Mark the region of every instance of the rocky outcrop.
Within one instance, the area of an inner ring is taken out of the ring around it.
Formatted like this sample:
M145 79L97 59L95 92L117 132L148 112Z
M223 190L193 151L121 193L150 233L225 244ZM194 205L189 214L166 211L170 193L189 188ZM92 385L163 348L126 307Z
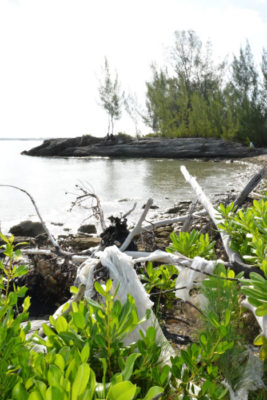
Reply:
M113 140L109 141L104 138L97 138L89 135L70 139L56 139L46 140L39 146L27 151L24 151L23 154L34 156L65 157L77 157L100 156L118 157L165 158L235 158L255 156L263 153L265 149L251 149L238 143L229 142L221 139L211 138L177 138L173 139L155 138L147 138L137 139L126 137L115 136Z
M17 225L14 226L10 228L10 233L11 233L15 236L35 237L37 237L37 236L45 233L44 229L41 223L39 222L33 222L29 220L25 220L27 221L23 221Z

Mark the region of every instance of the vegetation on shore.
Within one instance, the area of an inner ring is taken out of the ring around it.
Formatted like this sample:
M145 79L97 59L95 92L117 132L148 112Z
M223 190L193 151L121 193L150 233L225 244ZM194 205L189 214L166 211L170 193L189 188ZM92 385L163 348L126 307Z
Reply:
M109 118L108 133L113 133L114 120L120 118L123 105L134 123L137 135L141 133L138 128L138 119L142 119L149 128L158 136L174 138L179 137L213 137L240 142L247 145L267 146L267 52L263 48L260 69L255 65L254 58L249 43L240 48L239 55L234 56L230 64L226 60L217 65L213 62L212 47L210 41L204 46L200 39L194 31L175 31L175 44L170 53L170 64L160 68L152 64L152 80L146 83L146 110L140 110L135 96L131 95L126 96L124 92L120 91L117 72L113 80L107 60L105 59L104 79L99 89L99 95L101 103Z
M44 337L37 335L27 338L30 326L28 319L29 297L25 297L27 289L16 285L16 280L27 272L27 267L17 264L21 254L13 243L13 237L0 236L5 243L3 247L5 258L0 263L0 387L1 399L25 400L96 399L119 400L194 399L229 399L229 386L236 391L243 387L250 390L249 399L266 399L267 340L263 333L258 336L254 344L260 346L259 357L254 356L249 348L249 339L243 317L244 310L240 301L246 295L249 301L256 309L256 316L267 316L267 230L267 200L255 201L250 208L236 212L233 205L226 207L221 205L219 209L225 221L221 229L225 229L232 236L232 245L248 263L258 267L261 274L251 273L249 279L245 279L241 274L237 275L222 264L218 264L214 272L203 281L200 290L207 300L207 305L201 310L202 326L192 344L183 349L166 364L161 362L162 348L156 341L156 331L152 326L128 347L123 344L123 338L142 323L138 318L134 300L130 295L124 305L119 302L111 289L112 283L109 279L104 287L97 282L94 287L103 300L102 304L88 299L72 304L69 312L66 307L57 319L50 317L49 324L43 324ZM166 292L169 288L173 289L173 279L180 272L173 266L154 266L150 263L142 275L148 292L155 290L162 292L162 298L168 307L176 300L172 291ZM201 255L213 259L215 255L213 250L214 242L193 230L191 234L171 235L172 244L168 251L178 251L187 256ZM158 303L156 313L161 318L161 308ZM24 298L22 305L18 307L18 300ZM256 382L262 382L260 387L253 380L253 372ZM72 288L72 293L77 293L78 288ZM253 366L248 367L252 356Z
M267 52L263 48L260 72L256 68L250 46L247 41L245 48L240 48L239 55L234 57L230 65L225 62L214 66L211 49L211 43L207 43L205 49L196 33L192 31L177 31L175 35L175 43L171 53L172 62L171 67L159 68L152 66L153 78L151 82L147 82L147 114L145 118L147 125L160 135L170 137L218 137L229 140L238 141L248 144L252 141L255 145L262 146L267 145Z

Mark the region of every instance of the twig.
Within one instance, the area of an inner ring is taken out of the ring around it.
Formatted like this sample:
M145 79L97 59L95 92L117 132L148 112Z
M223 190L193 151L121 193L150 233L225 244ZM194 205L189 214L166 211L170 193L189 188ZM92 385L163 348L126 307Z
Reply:
M185 301L182 303L190 305L191 307L195 309L203 316L204 316L204 314L199 308L189 301Z
M139 220L134 228L129 234L125 240L120 248L120 249L121 252L125 251L135 236L140 233L141 229L142 222L144 221L147 214L149 210L151 205L153 204L153 201L150 197L147 202L144 210Z
M76 195L76 200L72 202L71 210L77 205L81 205L81 203L89 198L92 198L96 200L96 206L87 207L83 206L85 208L91 209L93 210L93 214L98 220L98 217L103 231L107 228L106 227L103 210L102 211L101 203L99 198L95 193L91 192L90 193L88 189L82 182L78 185L77 183L76 187L84 194L77 196Z
M123 215L122 218L124 219L132 213L135 209L137 205L137 203L135 202L132 208Z
M174 292L178 290L186 289L187 288L185 285L184 287L174 288L162 291L149 293L150 296L159 295L171 292Z
M174 317L170 315L166 314L163 315L164 319L164 320L168 320L169 319L179 322L181 322L187 325L187 326L191 326L191 324L187 321L183 319L178 317Z

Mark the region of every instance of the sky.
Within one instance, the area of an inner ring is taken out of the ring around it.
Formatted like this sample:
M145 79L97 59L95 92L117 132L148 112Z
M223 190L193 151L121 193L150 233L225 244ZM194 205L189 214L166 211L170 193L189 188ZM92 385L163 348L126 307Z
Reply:
M14 0L0 0L0 138L26 138L72 137L87 134L98 136L105 136L107 132L108 117L100 105L98 87L103 74L104 57L107 57L112 72L117 72L121 87L126 93L135 94L142 108L145 103L146 81L151 80L151 64L167 65L170 50L174 43L174 31L193 29L203 42L211 39L215 61L221 60L227 55L238 54L240 46L244 46L247 38L257 61L259 61L263 47L267 48L267 0ZM124 112L120 121L115 123L115 132L124 132L135 135L135 124ZM138 127L142 133L148 133L149 129L140 123Z

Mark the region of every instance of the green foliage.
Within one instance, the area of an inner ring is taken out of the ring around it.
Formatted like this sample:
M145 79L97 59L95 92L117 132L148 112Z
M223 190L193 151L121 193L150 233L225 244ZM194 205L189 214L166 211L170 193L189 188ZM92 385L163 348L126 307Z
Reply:
M232 204L227 207L221 204L218 211L220 212L225 222L219 225L219 228L225 230L231 238L231 247L243 257L246 263L252 264L261 267L267 258L267 201L263 199L259 201L255 200L253 202L253 206L235 213L234 205Z
M22 328L21 323L28 320L28 315L27 311L30 305L28 296L24 300L21 314L13 309L17 307L18 299L25 296L27 289L24 287L17 287L14 283L12 286L12 291L10 291L12 280L27 273L27 267L23 265L16 265L20 257L20 252L13 243L14 237L8 238L0 234L1 239L6 243L2 246L6 260L0 262L0 388L1 398L8 398L14 385L18 382L18 372L20 369L22 375L27 373L28 367L29 350L26 345L26 341L25 336L29 329L29 324Z
M25 295L25 289L13 287L14 291L7 293L3 278L1 277L1 290L0 317L1 324L0 333L0 377L1 399L29 400L56 400L60 399L67 400L98 399L117 400L140 399L149 400L166 390L169 378L166 369L160 366L159 359L161 352L161 347L156 344L156 333L153 327L149 328L137 341L128 346L122 345L122 339L144 321L138 319L137 312L134 300L130 295L123 305L111 293L112 282L108 280L105 287L96 282L96 289L104 298L104 303L100 304L91 300L72 304L72 309L68 315L61 315L57 319L50 317L50 325L42 324L46 340L36 334L26 342L25 336L29 329L29 323L24 329L19 325L28 318L27 310L30 304L29 298L24 299L23 312L14 318L13 308L17 303L17 298ZM8 282L16 276L26 272L26 268L16 267L13 262L20 254L14 252L13 238L9 239L2 237L6 242L5 253L9 258L8 266L1 264L1 268L4 272ZM46 353L35 351L32 347L36 344L43 346Z
M203 328L206 339L210 346L214 346L218 349L214 353L214 362L218 372L218 376L223 377L235 388L237 383L244 373L245 364L240 362L245 352L245 344L242 335L243 324L241 319L242 311L239 303L241 294L239 281L242 277L242 274L235 275L234 271L225 268L224 264L218 264L215 269L212 276L206 278L202 283L201 291L205 296L208 301L203 316ZM200 341L202 341L202 332L200 335Z
M147 88L146 99L147 114L144 118L145 123L158 134L165 137L219 137L229 140L240 141L246 144L251 141L255 144L262 146L267 144L267 108L266 104L267 92L266 78L267 74L267 61L266 51L263 50L261 69L261 76L256 69L249 43L245 47L240 49L239 56L235 56L229 68L229 80L225 81L225 63L214 66L212 60L211 43L207 43L205 47L194 31L177 31L173 48L171 52L172 66L172 74L165 68L158 70L152 65L153 76L151 82L146 83Z
M256 316L263 317L267 315L267 260L264 260L261 268L265 274L265 278L258 274L254 272L250 273L250 279L242 280L243 285L241 289L242 291L248 298L249 303L255 307L256 307ZM263 360L267 360L267 339L263 334L259 334L254 341L254 345L261 346L260 353L260 358Z
M197 230L193 229L190 233L186 232L179 232L177 236L173 231L170 236L172 244L165 250L172 253L176 251L190 258L194 258L195 256L199 256L207 259L211 259L215 258L215 254L214 250L215 242L211 241L208 234L200 234Z
M207 316L209 322L209 326L213 327L216 334L215 336L210 335L209 331L202 332L199 337L199 344L194 343L185 350L181 350L181 355L171 359L172 365L171 371L172 373L172 383L176 388L177 394L182 395L184 399L191 399L195 398L202 399L217 399L224 398L227 391L223 385L219 383L221 380L221 374L218 365L220 358L233 347L234 343L228 336L231 318L229 309L225 314L224 318L220 319L215 313L209 312ZM177 388L177 382L174 378L181 381Z
M176 278L178 274L178 270L175 266L171 265L162 265L158 267L153 267L153 263L148 262L145 270L140 277L145 283L145 287L146 291L150 294L156 291L157 293L157 307L158 309L161 300L167 309L171 308L172 304L176 297L173 291L175 287Z

